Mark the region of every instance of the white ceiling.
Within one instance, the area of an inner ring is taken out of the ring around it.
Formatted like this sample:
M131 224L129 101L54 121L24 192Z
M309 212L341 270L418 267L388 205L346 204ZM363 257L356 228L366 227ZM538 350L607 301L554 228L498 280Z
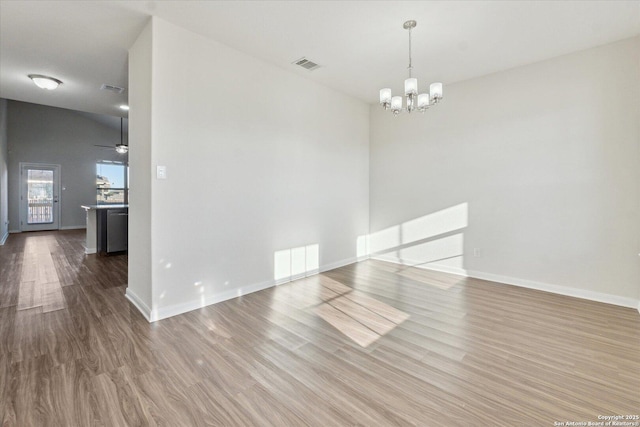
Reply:
M12 1L0 0L0 97L111 115L123 115L117 106L126 102L127 92L121 95L98 90L103 83L127 87L127 52L151 14L367 102L377 102L379 88L388 86L398 93L406 76L408 37L402 25L405 20L414 19L419 23L413 33L413 58L414 74L422 85L437 80L447 84L589 48L640 34L640 1L292 1ZM52 75L65 83L52 93L39 89L26 77L30 73ZM303 56L322 65L318 70L308 71L292 66L291 62Z

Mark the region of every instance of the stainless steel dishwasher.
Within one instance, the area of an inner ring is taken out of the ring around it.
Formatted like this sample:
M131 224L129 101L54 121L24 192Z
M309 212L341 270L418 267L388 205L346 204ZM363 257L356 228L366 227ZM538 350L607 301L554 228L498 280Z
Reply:
M108 209L107 214L107 237L107 247L106 253L125 251L128 249L128 209Z

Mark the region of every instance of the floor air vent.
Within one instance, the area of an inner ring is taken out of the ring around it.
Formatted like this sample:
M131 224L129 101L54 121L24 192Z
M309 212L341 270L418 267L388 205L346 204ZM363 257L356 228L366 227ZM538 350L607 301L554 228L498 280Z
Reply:
M297 60L292 63L293 64L297 65L310 71L316 69L320 67L320 65L307 59L304 57Z

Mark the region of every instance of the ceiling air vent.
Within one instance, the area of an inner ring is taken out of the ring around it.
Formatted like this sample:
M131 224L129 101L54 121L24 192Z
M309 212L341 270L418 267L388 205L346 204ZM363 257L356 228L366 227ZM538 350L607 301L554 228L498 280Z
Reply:
M303 57L291 63L297 65L307 70L311 71L320 67L320 65L307 59Z
M110 91L119 94L123 93L125 89L121 87L116 86L107 84L103 84L100 89L103 90Z

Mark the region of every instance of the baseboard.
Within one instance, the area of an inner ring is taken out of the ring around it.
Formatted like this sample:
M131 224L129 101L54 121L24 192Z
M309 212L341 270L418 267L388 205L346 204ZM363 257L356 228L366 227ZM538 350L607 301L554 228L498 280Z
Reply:
M332 263L326 264L319 268L311 271L279 279L273 283L277 286L283 284L306 277L312 276L318 274L338 268L361 261L362 260L358 258L352 257Z
M147 321L151 322L151 311L147 305L129 288L127 288L125 293L125 297L135 306L146 319Z
M371 259L390 262L402 265L442 272L464 276L469 277L467 270L455 267L448 266L435 264L428 264L423 261L411 260L405 259L401 259L394 256L386 255L377 255L375 256L371 256Z
M73 226L62 226L58 229L61 230L71 230L82 229L86 229L86 225L77 225Z
M0 246L5 244L6 241L9 235L9 231L7 231L2 237L0 240Z
M634 308L640 303L636 299L609 294L593 291L533 281L488 273L469 270L466 274L470 277L532 289L573 297L599 302L632 308Z
M318 272L321 273L338 268L358 262L358 258L356 257L353 257L349 258L332 263L321 266Z
M237 288L207 297L201 300L185 302L187 303L176 304L151 310L149 318L149 322L153 322L171 317L221 302L273 287L275 283L274 279L269 281L254 284Z
M96 254L97 252L97 248L86 248L85 246L85 250L84 253L88 255L89 254Z
M356 258L350 258L322 266L318 269L277 280L270 280L249 285L205 297L201 300L191 301L150 310L147 319L151 322L164 319L208 306L214 304L266 289L306 277L311 276L356 262ZM140 309L135 301L130 298L129 299ZM129 292L127 289L127 296Z
M430 270L439 271L484 280L557 294L620 306L631 308L637 308L640 313L640 301L632 298L625 297L593 291L533 281L525 279L517 278L478 271L439 265L435 264L426 264L420 261L401 259L395 257L385 256L377 256L371 258Z
M10 230L8 231L10 234L14 234L21 233L21 230Z

